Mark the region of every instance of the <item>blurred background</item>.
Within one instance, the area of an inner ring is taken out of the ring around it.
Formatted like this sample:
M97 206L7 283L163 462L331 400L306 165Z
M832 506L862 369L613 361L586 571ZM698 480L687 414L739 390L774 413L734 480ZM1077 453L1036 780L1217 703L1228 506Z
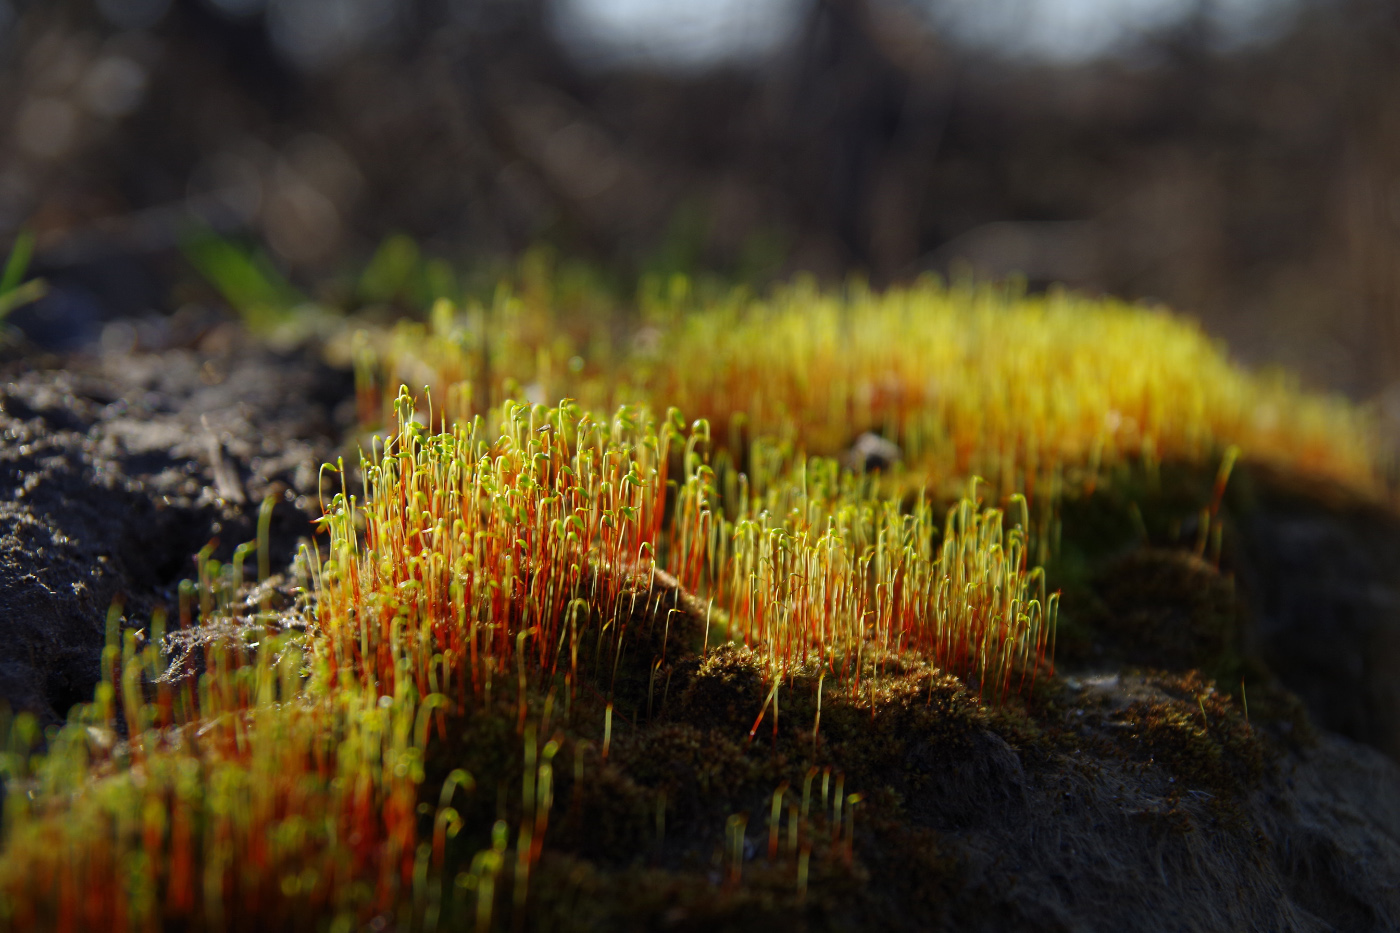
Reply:
M0 246L27 228L38 237L34 269L52 283L48 297L13 317L35 341L59 350L89 346L112 319L182 320L217 300L188 268L188 238L213 234L258 248L292 287L311 293L385 255L383 244L475 270L541 246L586 261L625 294L644 274L696 270L755 286L802 271L833 282L855 273L885 285L930 272L1025 277L1032 289L1054 283L1168 305L1199 319L1249 364L1290 366L1314 386L1400 403L1400 4L1390 0L0 0Z

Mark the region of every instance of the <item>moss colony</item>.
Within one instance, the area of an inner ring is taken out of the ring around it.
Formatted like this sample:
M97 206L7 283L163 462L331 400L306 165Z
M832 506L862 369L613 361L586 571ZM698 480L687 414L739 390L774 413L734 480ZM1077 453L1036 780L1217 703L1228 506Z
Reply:
M1375 431L1364 412L1237 369L1196 327L1164 313L1108 302L925 283L885 294L794 285L763 302L736 295L700 302L681 279L645 299L640 333L617 340L603 311L549 280L500 290L492 307L437 304L429 322L336 338L356 377L363 459L322 470L323 519L280 591L260 539L223 563L204 558L180 605L138 631L112 621L97 696L45 736L27 715L8 724L0 908L10 928L63 930L812 929L1309 929L1350 917L1378 923L1394 905L1381 880L1354 879L1325 813L1296 828L1329 779L1288 777L1322 740L1252 651L1228 564L1240 486L1283 481L1387 509Z

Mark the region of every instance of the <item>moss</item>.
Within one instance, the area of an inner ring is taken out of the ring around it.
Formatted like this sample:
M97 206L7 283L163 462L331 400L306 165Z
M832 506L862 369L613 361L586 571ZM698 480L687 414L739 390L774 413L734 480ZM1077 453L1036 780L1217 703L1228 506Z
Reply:
M617 726L605 761L598 726L603 706L596 696L577 700L566 720L555 705L556 799L545 856L531 882L531 923L555 929L635 928L842 929L874 925L915 930L948 918L948 904L964 890L966 869L963 858L943 844L940 832L976 824L1007 803L1022 772L1011 742L1044 741L1023 709L988 710L960 683L913 656L875 656L859 690L832 688L815 666L796 671L780 688L775 730L771 707L751 740L749 733L772 690L754 652L731 644L701 657L677 658L670 702L656 706L654 718ZM474 800L457 805L468 825L451 846L451 872L465 871L475 853L490 845L490 826L499 818L514 830L520 819L517 787L522 774L516 711L508 700L449 720L453 741L438 744L429 762L425 801L452 767L467 766L479 782ZM809 814L801 832L812 848L806 893L797 884L797 853L788 851L789 822L806 789ZM833 809L837 793L861 793L856 846L848 850ZM748 818L741 879L732 881L725 822L737 812ZM784 786L779 858L769 863L767 815L776 790ZM498 878L497 911L510 911L508 873ZM541 717L545 699L532 687L527 697L531 722ZM818 741L813 740L819 683L823 690ZM458 909L465 912L475 901L466 897Z
M920 822L964 823L986 807L986 773L977 769L987 746L998 741L987 730L988 716L960 684L914 659L888 658L870 693L824 695L821 737L814 750L810 729L818 677L806 671L789 680L776 734L765 724L752 741L747 735L769 692L752 651L731 645L681 667L687 684L665 718L616 741L606 764L589 750L584 782L550 843L552 881L563 904L578 903L577 913L541 893L538 919L558 929L628 928L835 929L869 926L918 929L946 914L946 901L963 886L964 863L940 844L937 830ZM785 803L798 805L811 768L819 768L810 784L810 818L803 833L814 841L805 896L796 885L796 854L786 851L791 811L782 807L780 857L770 864L766 858L767 812L775 791L786 781ZM863 791L855 850L847 852L830 812L838 785L847 794ZM725 850L725 818L737 812L748 817L742 880L733 883ZM665 834L658 832L657 805L665 807ZM913 823L905 800L917 797ZM823 777L829 793L823 810Z
M644 577L629 577L622 583L622 604L628 608L621 618L605 626L594 610L579 614L578 666L580 679L619 708L623 716L634 719L665 704L676 663L697 655L705 636L705 607L683 591L669 574L659 571Z
M542 863L539 887L557 897L543 896L532 903L530 921L532 928L565 931L591 931L603 929L729 930L767 933L775 929L817 931L848 929L866 919L859 911L865 873L847 866L838 859L816 857L806 893L797 888L794 865L784 862L770 865L759 858L745 866L741 881L735 884L718 871L679 871L641 865L614 872L567 856L554 856Z
M687 720L702 722L717 728L726 728L740 734L749 730L763 705L770 688L758 657L752 650L743 646L725 645L701 658L682 663L681 672L684 683L674 715Z
M1158 695L1133 701L1115 715L1124 728L1117 731L1119 744L1139 759L1165 766L1178 782L1191 789L1201 789L1238 798L1259 786L1277 756L1269 741L1246 722L1241 709L1229 697L1195 671L1184 674L1151 673L1142 678L1143 684Z
M1044 565L1051 588L1062 591L1056 660L1072 666L1131 662L1127 656L1149 656L1153 646L1137 644L1130 625L1120 624L1121 603L1136 592L1132 576L1155 561L1140 554L1180 553L1185 557L1197 542L1193 532L1202 510L1212 503L1214 471L1202 466L1172 463L1153 467L1124 463L1089 491L1070 491L1058 507L1059 540ZM1170 590L1172 601L1189 598L1189 590ZM1157 666L1173 666L1176 660L1151 659Z
M347 918L375 909L402 928L439 925L551 928L809 929L1056 928L1069 925L1053 887L1125 885L1143 886L1137 843L1217 868L1253 844L1266 821L1248 811L1272 777L1273 744L1211 680L1255 688L1255 718L1288 705L1242 639L1245 620L1229 576L1231 552L1210 535L1259 498L1248 482L1219 504L1218 476L1198 438L1236 427L1239 399L1292 400L1236 372L1190 329L1124 309L946 291L928 285L892 301L857 290L833 303L799 289L753 316L733 308L675 323L671 336L704 352L690 368L644 373L650 402L683 404L696 420L688 436L678 412L659 423L636 408L596 421L584 405L508 406L470 431L427 438L411 393L394 398L399 431L363 469L367 506L342 491L323 520L333 545L316 573L316 621L302 642L314 657L317 725L298 760L279 757L278 716L292 717L303 671L242 664L197 685L231 705L189 707L189 734L228 732L227 775L271 786L288 777L286 796L252 796L237 849L212 830L201 841L206 897L227 870L229 892L315 891L305 876L239 871L262 858L269 833L295 842L278 871L311 866L352 895L337 901ZM1323 472L1369 489L1369 449L1342 408L1314 402L1299 423ZM163 799L109 796L121 869L98 883L124 891L127 862L164 852ZM884 424L908 451L909 463L861 480L803 452L837 454L860 427L833 414ZM1065 592L1060 658L1067 668L1160 667L1081 683L1050 675L1043 652L1050 613L1030 563L1051 552L1050 585ZM10 863L13 891L82 864L85 853L34 836ZM297 767L334 791L316 843L280 813L304 805ZM1119 396L1125 382L1093 373L1143 371L1143 345L1211 366L1204 376L1152 354L1146 397ZM732 627L665 574L627 570L653 558L736 609ZM446 305L433 311L437 362L469 372ZM138 736L122 747L121 784L134 789L158 771L135 757ZM1132 466L1133 438L1193 463ZM1241 444L1277 437L1274 419L1244 420ZM1074 408L1028 404L1072 378ZM468 392L436 410L443 423L473 414ZM968 492L948 514L929 502L965 482ZM257 693L259 729L246 731L242 694ZM493 313L493 334L509 334L512 301ZM547 363L551 351L528 338L522 358ZM716 642L721 633L767 640L754 648ZM207 826L240 804L214 800ZM45 867L39 857L58 850L80 857ZM263 754L258 771L239 770L249 748ZM966 476L995 465L994 486ZM506 363L497 378L529 377ZM336 727L357 730L337 747Z
M1221 668L1242 651L1240 609L1233 582L1221 574L1213 565L1187 551L1142 547L1108 563L1098 575L1095 587L1106 611L1101 631L1106 642L1127 664L1148 664L1168 669Z
M1152 471L1142 465L1120 466L1093 492L1068 495L1061 506L1062 546L1045 567L1052 586L1063 590L1056 660L1069 671L1144 668L1182 673L1196 671L1228 693L1242 710L1247 703L1250 720L1293 747L1309 746L1315 733L1298 698L1281 685L1248 636L1252 612L1235 581L1232 567L1245 563L1237 527L1268 499L1289 493L1300 481L1259 464L1238 464L1232 472L1215 520L1223 536L1218 560L1198 556L1200 514L1214 499L1214 472L1205 466L1169 462Z

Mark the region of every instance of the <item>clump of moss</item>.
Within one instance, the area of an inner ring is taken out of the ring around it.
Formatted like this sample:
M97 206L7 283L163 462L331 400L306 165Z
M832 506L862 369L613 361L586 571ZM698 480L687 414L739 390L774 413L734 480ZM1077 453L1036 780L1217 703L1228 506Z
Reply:
M718 728L727 728L741 735L752 725L770 690L768 683L769 673L757 652L747 646L725 645L701 658L692 659L686 666L685 688L679 697L678 715L697 722L704 722Z
M910 929L945 915L948 900L962 887L965 865L941 844L938 829L973 824L1013 796L1006 787L1022 778L1014 751L991 727L994 717L1016 718L981 706L963 684L913 656L876 656L859 691L824 676L820 665L803 666L782 681L776 718L763 654L733 644L677 663L672 699L655 717L616 737L605 762L596 746L586 748L581 783L561 793L570 800L549 841L556 860L540 877L551 889L537 910L571 930L594 924L759 929L777 924L785 928L842 929L877 922ZM557 898L588 891L577 926L560 915ZM734 855L736 825L743 839Z
M1195 670L1182 674L1156 672L1141 676L1136 698L1115 712L1117 744L1137 759L1164 766L1183 786L1240 798L1259 785L1277 757L1271 742L1248 723L1240 706Z
M1160 548L1139 548L1107 564L1098 576L1096 590L1106 609L1101 629L1104 640L1129 665L1150 665L1175 670L1220 668L1241 652L1241 608L1232 581L1206 560L1188 551Z
M619 578L621 612L609 620L590 605L579 604L578 611L569 608L570 623L585 634L576 641L580 682L615 707L619 716L627 719L650 718L669 698L677 664L697 654L705 637L707 608L680 587L674 577L663 571L654 569L645 573L594 571L595 575Z

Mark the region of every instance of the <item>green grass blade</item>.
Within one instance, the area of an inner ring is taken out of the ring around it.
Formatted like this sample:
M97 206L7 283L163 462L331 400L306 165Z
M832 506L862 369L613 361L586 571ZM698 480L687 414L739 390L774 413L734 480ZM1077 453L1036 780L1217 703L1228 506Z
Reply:
M32 231L24 230L17 235L4 269L3 276L0 276L0 296L5 295L19 287L27 270L33 254L35 237Z

